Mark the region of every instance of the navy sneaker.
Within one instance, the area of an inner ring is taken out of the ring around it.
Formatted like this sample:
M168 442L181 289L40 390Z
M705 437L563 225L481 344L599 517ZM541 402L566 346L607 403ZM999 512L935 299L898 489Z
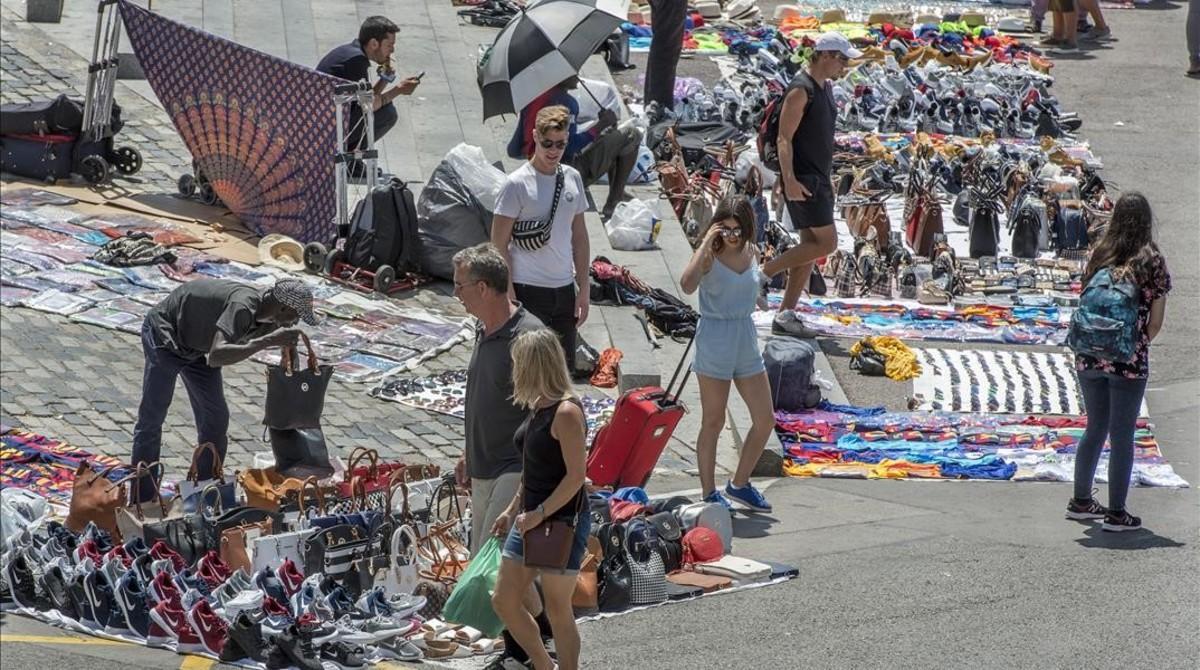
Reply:
M146 593L139 582L135 573L131 571L125 573L120 580L117 588L114 593L114 598L121 610L129 630L143 638L148 636L150 627L149 610L146 603Z
M753 511L770 513L772 509L771 505L761 493L749 482L743 487L736 487L728 480L725 490L725 495Z
M108 626L113 605L112 600L112 593L104 576L93 565L89 565L90 559L84 566L83 585L85 594L88 600L92 614L92 619L98 627L102 629Z
M733 509L731 503L718 491L714 490L703 498L703 502L719 504L731 512Z
M285 603L289 602L289 596L287 590L275 573L270 567L265 567L254 576L253 581L254 586L260 590L266 595L281 603Z

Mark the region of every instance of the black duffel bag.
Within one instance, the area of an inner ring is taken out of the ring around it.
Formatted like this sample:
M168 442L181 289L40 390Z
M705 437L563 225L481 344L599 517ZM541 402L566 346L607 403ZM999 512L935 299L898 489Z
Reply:
M15 103L0 105L0 135L57 134L78 134L82 131L84 106L82 101L69 98L66 94L62 94L51 100L43 100L26 103ZM120 106L114 102L112 108L110 125L113 135L123 127Z

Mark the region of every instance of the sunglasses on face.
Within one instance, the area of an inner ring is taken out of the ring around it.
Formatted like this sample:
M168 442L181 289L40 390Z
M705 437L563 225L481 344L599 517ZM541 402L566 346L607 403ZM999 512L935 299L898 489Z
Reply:
M544 139L539 141L539 145L544 149L553 149L564 150L567 145L567 140L561 140L555 141Z
M728 239L735 239L740 238L742 233L740 228L732 228L722 227L720 230L720 234L723 238Z

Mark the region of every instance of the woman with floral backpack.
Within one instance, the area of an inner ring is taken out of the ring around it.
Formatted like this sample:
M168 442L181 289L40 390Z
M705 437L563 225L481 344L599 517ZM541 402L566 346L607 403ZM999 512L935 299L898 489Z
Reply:
M1103 518L1102 529L1106 531L1139 530L1141 521L1126 510L1126 499L1131 479L1134 451L1133 438L1149 372L1148 353L1150 343L1162 329L1166 296L1171 289L1171 279L1164 258L1152 238L1152 215L1149 203L1141 193L1128 192L1117 201L1108 230L1092 252L1083 278L1084 292L1078 312L1088 312L1089 292L1129 282L1136 288L1137 302L1135 318L1125 326L1130 328L1132 356L1127 360L1112 360L1107 357L1082 353L1086 346L1071 345L1076 351L1078 377L1088 419L1085 431L1078 445L1074 478L1074 495L1067 507L1066 518L1080 520ZM1108 481L1109 505L1105 508L1091 496L1094 475L1106 437L1110 445ZM1088 344L1089 332L1077 333L1077 326L1085 319L1073 318L1071 338Z

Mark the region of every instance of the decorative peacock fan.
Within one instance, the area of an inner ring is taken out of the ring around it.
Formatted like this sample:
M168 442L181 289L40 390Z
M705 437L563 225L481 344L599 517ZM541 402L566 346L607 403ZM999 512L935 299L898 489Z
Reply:
M340 80L162 17L123 0L119 4L127 34L152 88L169 114L181 137L222 202L250 228L261 235L280 233L304 241L327 241L334 236L335 201L333 156L337 148L333 88Z

